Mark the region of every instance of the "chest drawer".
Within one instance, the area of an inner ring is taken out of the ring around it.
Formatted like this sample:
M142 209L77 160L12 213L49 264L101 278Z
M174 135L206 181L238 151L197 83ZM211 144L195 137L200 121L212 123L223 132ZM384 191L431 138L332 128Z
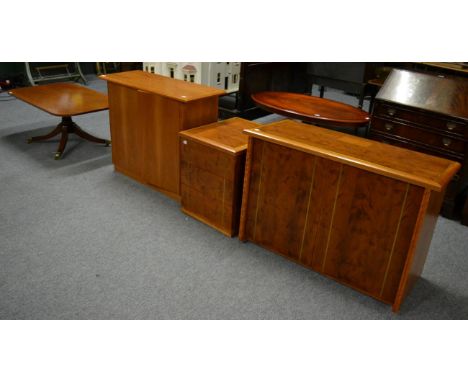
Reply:
M372 119L371 130L382 132L386 134L400 137L434 147L435 149L453 152L464 155L466 147L466 142L460 139L432 132L421 128L390 120L375 117Z
M468 139L468 122L453 119L445 118L439 115L430 113L424 113L399 107L392 104L380 103L381 102L375 104L373 114L375 116L404 122L408 122L416 124L426 128L438 130L445 133L461 137Z
M405 140L395 136L390 136L386 134L382 133L377 130L372 130L369 134L369 138L380 142L416 151L422 152L427 154L446 158L447 159L456 161L463 164L464 160L464 157L454 153L446 152L442 153L428 146Z

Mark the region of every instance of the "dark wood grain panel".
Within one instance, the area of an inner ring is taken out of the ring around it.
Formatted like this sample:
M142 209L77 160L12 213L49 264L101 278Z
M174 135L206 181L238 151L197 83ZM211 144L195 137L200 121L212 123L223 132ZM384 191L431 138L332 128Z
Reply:
M341 183L341 179L342 164L318 157L315 157L313 175L311 179L305 227L304 228L300 253L299 257L299 261L305 265L309 266L318 271L322 271L322 266L327 247L333 215L334 214L333 207L336 202L338 187Z
M376 296L380 294L381 285L384 278L394 239L397 232L400 216L406 200L407 184L402 182L367 172L348 166L344 166L337 200L336 211L331 229L329 244L322 268L322 272ZM375 213L375 211L385 211L385 213Z
M371 171L361 167L356 161L342 162L341 142L333 153L328 139L314 139L306 142L310 132L309 127L294 122L286 125L292 129L277 134L277 124L260 127L260 134L249 132L248 156L245 179L240 232L240 239L251 241L382 301L393 305L393 310L398 311L401 303L422 271L436 219L437 213L445 188L439 191L403 180ZM368 141L355 137L347 137L343 141L361 147L361 155L372 157L383 154L379 146L368 145ZM442 165L435 178L445 186L450 179ZM412 175L425 168L422 163L413 163ZM320 155L325 148L329 149L326 156ZM450 166L457 168L458 164L446 162ZM404 175L402 179L412 179Z
M245 142L246 137L242 132L242 124L252 127L257 125L239 118L209 124L197 128L180 132L181 168L181 174L180 183L182 191L182 210L188 214L219 230L229 236L234 236L238 234L242 193L246 147L241 143Z
M288 149L278 145L267 143L263 149L263 162L269 164L261 168L261 181L256 199L253 230L250 234L254 240L265 247L274 248L280 252L292 258L298 258L300 251L309 193L310 183L314 165L314 158L302 152ZM275 162L275 166L270 165Z
M181 164L181 177L180 181L182 186L188 186L196 190L205 195L208 195L213 204L217 201L229 200L230 202L233 198L233 182L226 178L212 173L199 167L193 163L182 161ZM234 162L233 164L232 162L226 170L227 173L233 171Z
M188 141L182 138L180 146L182 160L187 163L196 163L198 167L220 176L225 177L230 180L233 180L234 173L230 171L232 159L230 156L212 147L208 147L200 143L193 141Z
M413 237L414 231L419 213L421 208L421 204L424 192L423 188L416 186L410 185L408 191L404 208L402 212L402 216L399 224L398 231L393 244L393 251L387 265L386 275L383 280L379 296L386 302L393 303L396 296L404 267L407 260L407 256Z
M210 196L193 188L185 186L181 190L182 211L207 224L221 231L227 235L232 236L232 209L229 205L225 205L221 200L221 203L214 203Z

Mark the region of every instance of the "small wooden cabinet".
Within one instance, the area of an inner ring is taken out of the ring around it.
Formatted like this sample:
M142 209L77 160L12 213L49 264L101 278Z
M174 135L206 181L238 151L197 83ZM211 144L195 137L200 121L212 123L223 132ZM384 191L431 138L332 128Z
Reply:
M433 75L394 69L377 95L373 109L369 133L370 138L382 142L438 156L459 162L463 166L448 187L442 209L442 214L447 217L452 218L460 214L461 207L456 205L456 200L467 185L468 179L468 79Z
M99 77L108 81L109 111L112 145L112 159L116 170L141 182L149 185L175 199L180 199L179 180L179 146L178 135L179 131L217 121L218 109L218 98L224 91L201 85L190 83L140 71L128 71Z
M256 123L237 118L233 118L223 121L180 132L181 174L180 182L182 211L231 237L238 233L246 148L248 137L242 133L244 129L257 127Z
M449 160L395 147L370 140L288 120L245 130L249 136L239 236L240 240L249 240L386 303L392 304L394 311L398 311L401 303L422 271L445 188L451 178L460 169L460 164Z

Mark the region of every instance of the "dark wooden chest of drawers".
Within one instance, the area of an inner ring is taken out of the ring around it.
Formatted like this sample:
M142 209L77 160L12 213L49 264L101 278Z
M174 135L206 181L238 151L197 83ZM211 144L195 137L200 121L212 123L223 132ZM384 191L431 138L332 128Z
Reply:
M460 214L463 207L460 205L462 193L468 182L468 80L461 78L451 78L399 70L393 70L381 90L378 94L372 112L370 131L369 135L372 139L398 146L457 161L462 164L462 168L448 186L442 209L442 214L447 217L452 218ZM461 222L467 221L465 216Z

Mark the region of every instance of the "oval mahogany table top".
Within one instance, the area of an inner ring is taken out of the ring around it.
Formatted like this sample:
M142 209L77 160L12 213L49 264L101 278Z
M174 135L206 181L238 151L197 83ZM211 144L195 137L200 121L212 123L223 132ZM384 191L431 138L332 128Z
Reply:
M354 128L368 125L370 118L368 113L355 107L339 102L308 95L296 93L282 92L261 92L252 95L252 98L259 107L268 111L289 117L318 124L327 127L350 127Z

